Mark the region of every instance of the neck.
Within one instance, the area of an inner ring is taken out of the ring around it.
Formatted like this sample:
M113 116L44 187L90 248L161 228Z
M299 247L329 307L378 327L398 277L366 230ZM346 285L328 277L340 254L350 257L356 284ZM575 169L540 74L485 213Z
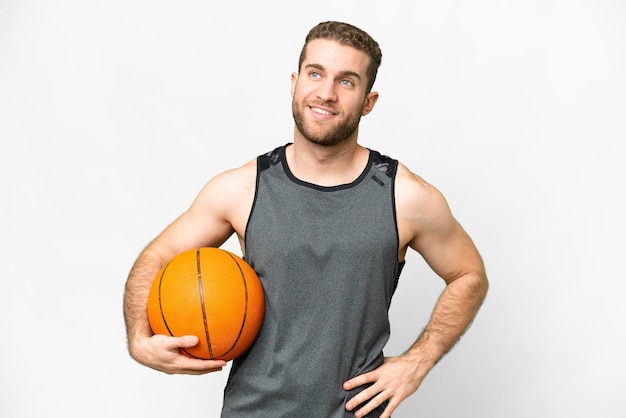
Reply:
M319 145L295 134L293 144L286 149L286 156L289 167L294 176L303 181L322 186L329 187L350 183L358 178L367 164L369 156L369 150L360 145L354 140L348 140L336 145L328 146Z

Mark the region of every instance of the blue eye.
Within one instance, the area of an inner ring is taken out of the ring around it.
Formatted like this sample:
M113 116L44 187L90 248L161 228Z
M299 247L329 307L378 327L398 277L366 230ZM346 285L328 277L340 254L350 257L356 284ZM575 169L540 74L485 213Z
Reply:
M340 83L344 86L348 87L352 87L353 85L353 83L349 80L342 80Z
M317 72L314 71L310 73L310 77L316 79L320 78L322 76Z

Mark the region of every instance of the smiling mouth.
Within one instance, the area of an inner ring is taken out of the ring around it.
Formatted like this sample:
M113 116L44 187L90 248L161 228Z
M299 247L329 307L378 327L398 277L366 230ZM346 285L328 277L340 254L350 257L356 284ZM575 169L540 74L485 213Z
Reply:
M310 106L310 109L315 113L322 115L329 116L335 114L332 112L318 107L312 106Z

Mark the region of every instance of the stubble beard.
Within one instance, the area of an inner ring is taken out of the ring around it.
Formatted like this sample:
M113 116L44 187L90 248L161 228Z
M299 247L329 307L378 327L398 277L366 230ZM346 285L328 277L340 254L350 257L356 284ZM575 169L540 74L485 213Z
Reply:
M303 106L299 105L294 98L292 101L292 110L293 118L297 128L304 138L319 145L326 146L333 146L341 143L351 136L357 129L361 118L361 114L350 114L336 125L330 125L325 129L314 129L314 127L309 127L305 119Z

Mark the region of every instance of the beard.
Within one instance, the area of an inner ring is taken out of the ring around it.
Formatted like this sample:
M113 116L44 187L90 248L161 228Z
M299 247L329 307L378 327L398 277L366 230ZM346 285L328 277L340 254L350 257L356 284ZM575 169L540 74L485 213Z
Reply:
M298 130L306 139L319 145L328 146L336 145L342 142L351 136L357 129L361 118L361 114L349 114L342 120L335 124L331 125L315 124L317 126L312 126L314 122L307 122L305 118L303 106L297 103L295 99L292 102L292 112L294 121Z

